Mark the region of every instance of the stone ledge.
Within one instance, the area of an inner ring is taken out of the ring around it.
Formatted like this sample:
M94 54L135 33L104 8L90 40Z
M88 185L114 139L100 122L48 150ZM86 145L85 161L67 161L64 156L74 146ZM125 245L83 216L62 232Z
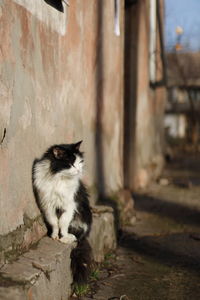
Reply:
M15 262L6 265L1 268L0 277L0 299L3 300L53 300L67 300L71 293L71 288L72 278L70 268L70 254L75 244L66 245L44 236L35 247L19 257ZM94 255L94 259L98 262L102 261L106 252L113 250L116 246L116 238L114 226L114 219L112 209L104 207L98 206L94 208L95 212L93 215L93 224L89 240L93 250Z
M94 259L96 262L100 262L104 260L104 258L105 254L112 250L116 248L116 237L114 221L113 209L111 207L105 206L94 206L96 207L92 207L93 215L93 223L91 232L89 237L89 241L91 246L93 250Z
M24 225L22 225L18 228L12 232L4 236L0 235L0 268L7 263L8 263L14 260L21 254L25 252L35 243L39 240L45 235L47 231L41 216L38 216L35 220L31 220L24 216Z
M0 285L4 287L0 289L0 299L32 299L38 300L47 299L47 294L49 300L62 299L66 299L70 294L70 288L72 281L70 266L70 253L75 244L65 245L46 237L45 236L38 244L36 249L32 249L22 256L16 261L3 267L1 270L1 280ZM10 295L8 298L8 290ZM7 287L3 286L7 285Z

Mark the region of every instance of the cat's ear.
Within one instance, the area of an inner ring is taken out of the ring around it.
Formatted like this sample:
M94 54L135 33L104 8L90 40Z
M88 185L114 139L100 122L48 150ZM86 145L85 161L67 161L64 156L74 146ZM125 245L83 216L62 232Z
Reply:
M57 159L61 159L62 158L64 154L64 150L56 146L53 148L53 153L55 158Z
M82 143L82 141L78 141L80 142L74 144L74 149L78 151L79 151L81 143Z

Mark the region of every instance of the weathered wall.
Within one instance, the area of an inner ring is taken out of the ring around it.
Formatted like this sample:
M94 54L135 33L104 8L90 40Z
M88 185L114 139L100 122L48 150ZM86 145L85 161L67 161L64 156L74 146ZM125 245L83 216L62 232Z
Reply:
M127 172L125 175L125 183L128 188L132 189L144 187L154 178L159 174L163 165L162 141L163 133L163 117L165 101L165 88L150 88L149 67L149 1L143 0L138 2L126 11L126 47L129 47L126 51L129 56L126 66L126 75L125 80L127 81L125 87L125 123L128 118L129 129L125 130L128 138L125 144L125 169ZM157 79L159 80L162 76L162 65L160 59L160 44L158 38L157 47Z
M0 118L0 141L6 128L6 133L0 147L0 235L4 235L24 224L24 219L35 219L39 213L34 200L31 183L31 169L34 158L40 156L43 151L53 143L69 143L83 139L83 150L85 151L87 168L85 180L91 189L97 186L97 182L102 182L101 187L109 193L115 192L121 188L123 183L122 160L122 143L123 117L122 100L123 88L122 84L123 66L123 33L119 37L114 34L114 0L101 1L81 0L72 0L68 8L64 3L64 13L59 12L42 0L38 1L20 0L0 0L0 99L1 103ZM123 26L123 8L121 8L121 26Z

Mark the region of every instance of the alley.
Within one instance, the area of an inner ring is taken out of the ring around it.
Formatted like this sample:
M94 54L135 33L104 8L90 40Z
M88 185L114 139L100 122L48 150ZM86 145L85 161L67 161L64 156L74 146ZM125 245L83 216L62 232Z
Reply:
M180 157L172 162L165 170L159 183L152 184L148 189L134 194L135 206L137 214L137 222L132 228L128 228L122 234L120 240L120 245L115 255L111 257L107 267L109 271L107 277L104 270L100 271L100 279L97 284L97 292L93 295L93 299L104 300L115 300L119 299L124 300L174 300L199 299L200 289L199 273L200 265L200 227L200 203L199 199L200 191L200 162L196 155L190 155L190 157Z
M200 156L200 42L199 21L200 1L174 0L52 0L31 1L25 0L0 0L0 162L0 300L115 300L200 300ZM83 248L87 237L91 248ZM76 277L84 277L84 272L88 275L86 280L80 281ZM85 259L90 253L94 254L91 260Z

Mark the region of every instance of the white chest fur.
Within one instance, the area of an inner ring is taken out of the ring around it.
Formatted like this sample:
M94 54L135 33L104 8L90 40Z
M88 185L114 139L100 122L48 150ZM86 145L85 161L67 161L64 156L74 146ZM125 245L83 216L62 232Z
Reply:
M74 199L76 193L79 185L79 176L70 177L64 176L62 172L52 175L50 171L50 163L48 160L44 160L44 161L36 163L34 170L34 183L38 191L40 204L43 209L54 208L52 209L61 208L65 210L76 210L76 205Z

